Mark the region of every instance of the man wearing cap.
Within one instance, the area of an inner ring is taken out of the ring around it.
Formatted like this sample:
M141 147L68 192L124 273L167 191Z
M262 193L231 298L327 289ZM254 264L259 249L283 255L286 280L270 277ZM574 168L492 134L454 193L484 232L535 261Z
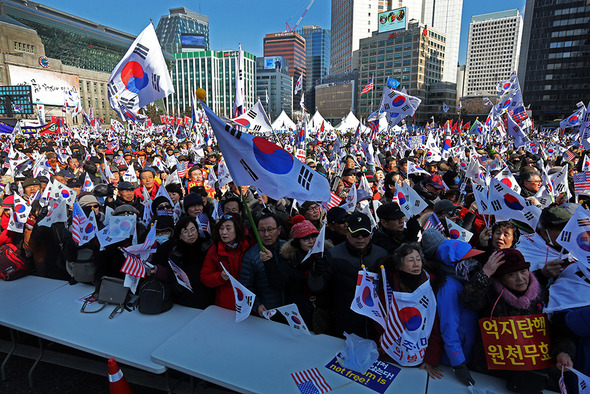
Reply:
M331 241L333 245L338 245L342 243L346 240L347 228L346 221L349 215L347 211L343 208L338 206L330 209L327 213L327 226L325 234L325 239Z
M132 183L127 181L119 182L118 188L117 199L108 198L106 204L113 209L115 209L123 205L130 205L134 207L139 213L139 217L143 216L144 205L141 202L139 198L135 197L135 188Z
M23 182L23 186L24 194L22 197L27 201L29 201L29 198L37 192L41 191L41 183L38 178L34 178L30 177L32 178L28 178Z
M432 207L436 202L440 200L439 194L444 188L443 182L441 177L437 174L431 175L419 182L414 186L415 191Z
M408 223L407 229L405 225L406 221L405 215L398 204L394 202L380 205L377 211L377 215L380 219L378 228L373 237L373 243L387 250L389 254L393 253L403 242L417 242L420 229L420 225L416 219L411 219Z
M377 334L372 320L366 317L353 312L350 307L354 297L358 275L361 265L365 266L367 270L375 273L379 272L379 261L387 255L387 250L372 244L371 239L371 222L368 216L359 212L355 212L347 219L347 228L346 241L334 247L327 252L327 263L325 267L315 267L308 278L310 291L319 292L331 287L335 308L336 335L343 336L343 332L354 333L364 338L376 339Z
M322 226L321 215L322 217L322 212L321 208L318 203L311 201L305 201L301 206L299 210L300 214L304 216L308 220L319 230L320 230Z

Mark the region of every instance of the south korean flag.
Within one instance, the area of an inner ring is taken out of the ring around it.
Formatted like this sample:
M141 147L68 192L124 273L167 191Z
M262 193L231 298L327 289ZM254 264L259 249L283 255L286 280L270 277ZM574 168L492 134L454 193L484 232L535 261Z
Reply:
M574 213L560 234L556 241L565 249L571 253L577 260L587 268L590 269L590 212L580 205Z
M242 285L239 281L232 277L223 265L224 264L220 264L223 270L228 276L234 291L236 316L235 317L236 322L240 322L246 319L250 315L255 297L255 294Z
M501 182L494 178L491 181L489 196L490 206L490 211L495 215L497 220L506 220L515 219L524 222L529 225L532 229L536 228L541 212L541 210L535 206Z
M298 308L296 304L289 304L284 306L283 306L263 312L264 317L269 320L277 313L275 312L280 312L284 316L288 323L291 328L296 335L311 335L309 330L299 312Z
M22 198L18 194L14 194L14 215L16 219L19 223L25 224L31 210L31 206Z

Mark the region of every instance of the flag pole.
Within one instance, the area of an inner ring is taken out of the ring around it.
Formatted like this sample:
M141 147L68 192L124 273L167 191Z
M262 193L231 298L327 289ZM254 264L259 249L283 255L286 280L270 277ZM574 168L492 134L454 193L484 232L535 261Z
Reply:
M245 196L242 191L241 186L237 186L238 189L246 212L252 227L255 237L262 252L265 252L266 250L263 245L259 234L249 207L246 201Z

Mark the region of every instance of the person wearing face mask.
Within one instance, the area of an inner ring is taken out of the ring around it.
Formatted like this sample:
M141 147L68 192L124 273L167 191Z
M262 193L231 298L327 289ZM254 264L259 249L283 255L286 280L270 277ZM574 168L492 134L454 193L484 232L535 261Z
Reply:
M461 294L461 300L466 307L478 312L480 317L500 317L530 315L542 313L547 304L549 296L546 287L541 285L535 275L529 271L530 263L526 261L521 252L516 249L499 249L492 254L482 269L474 274L465 286ZM510 391L519 392L541 392L545 385L546 375L543 370L538 371L493 371L507 380L507 387ZM475 370L481 372L488 372L483 343L479 334L474 346L473 359L470 365Z
M232 277L240 279L241 263L242 259L246 251L251 245L245 229L241 222L240 217L232 214L224 214L217 222L213 230L213 246L209 249L205 258L201 272L201 281L208 287L215 289L215 305L231 310L235 310L235 299L232 285L226 272L222 268L222 264Z
M172 239L174 232L174 223L171 215L156 215L152 220L151 225L156 225L156 244L157 242L156 252L150 257L150 263L154 266L151 270L147 270L146 273L149 276L153 276L162 281L169 281L170 277L170 267L168 263L169 256L173 245Z
M153 216L173 216L173 207L171 201L167 197L163 196L159 196L154 199L151 206Z

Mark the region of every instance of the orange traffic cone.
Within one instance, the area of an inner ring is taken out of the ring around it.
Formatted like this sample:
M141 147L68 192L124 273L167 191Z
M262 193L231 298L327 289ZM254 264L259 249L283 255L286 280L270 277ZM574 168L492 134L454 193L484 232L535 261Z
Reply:
M133 394L131 389L122 372L118 366L114 358L108 360L109 385L110 389L110 394Z

